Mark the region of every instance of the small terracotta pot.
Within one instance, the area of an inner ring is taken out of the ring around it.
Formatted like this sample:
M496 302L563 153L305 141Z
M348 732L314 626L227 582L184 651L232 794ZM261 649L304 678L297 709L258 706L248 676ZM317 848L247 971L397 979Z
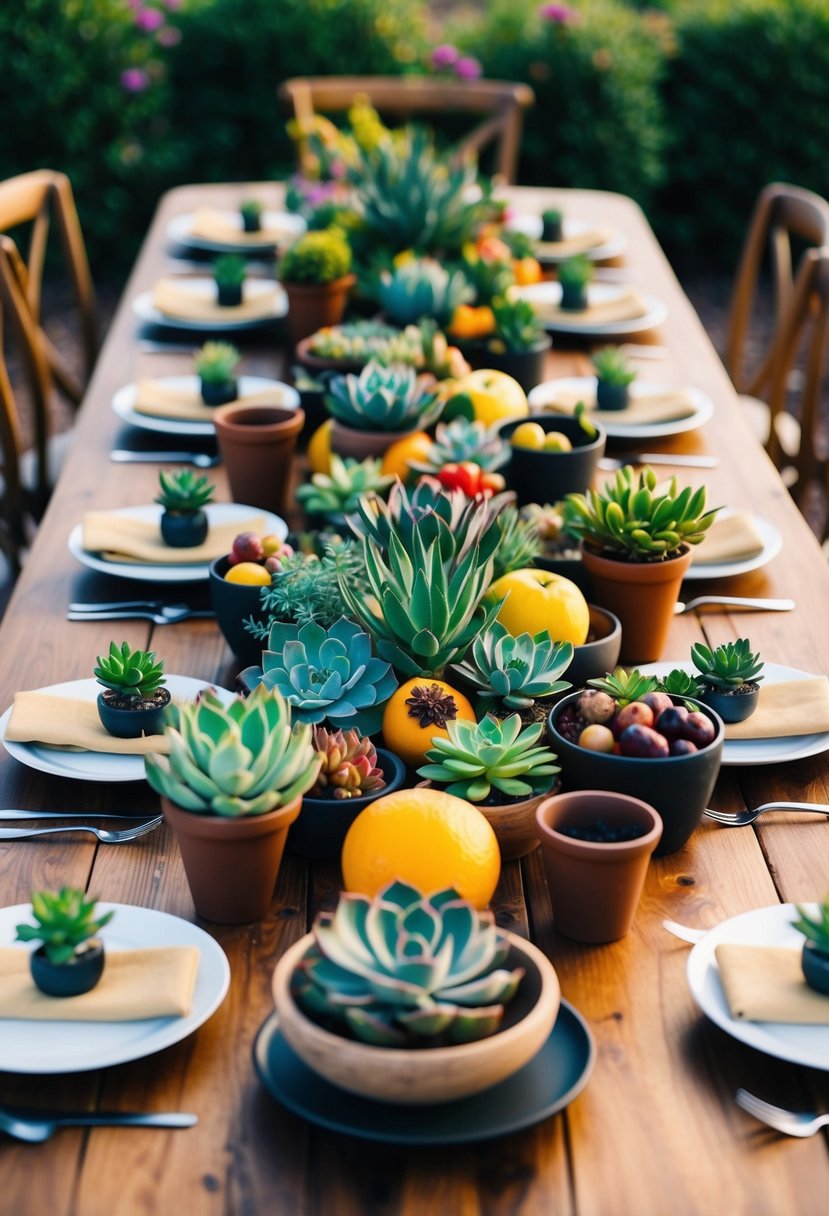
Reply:
M243 924L263 919L269 910L289 828L299 815L302 799L298 797L286 806L262 815L230 819L214 815L195 813L181 808L162 796L162 810L177 839L197 915L207 920L225 924Z
M605 557L587 544L582 543L582 556L585 567L589 574L596 602L612 611L622 622L622 640L620 658L622 663L642 663L658 660L663 653L682 581L691 563L692 553L689 547L678 556L664 561L634 562Z
M345 425L333 418L331 433L331 449L343 458L350 457L360 461L370 457L382 457L392 444L414 433L414 429L403 432L373 431L363 431Z
M219 447L234 501L282 514L286 511L291 481L293 459L298 437L304 423L304 413L301 408L291 409L273 405L247 405L240 403L217 408L213 418Z
M356 281L356 274L350 274L326 284L312 284L283 282L289 305L287 323L290 340L295 345L321 328L339 324L342 319L349 293Z
M523 857L538 847L539 837L536 820L537 807L559 786L558 779L550 791L522 801L496 805L471 804L487 819L495 834L503 862ZM415 788L438 788L429 780L418 782Z
M537 821L556 930L578 942L607 943L623 938L629 930L640 898L650 858L662 835L662 819L652 807L638 799L604 791L588 790L548 797L538 808ZM570 837L557 829L564 827L591 824L600 819L613 828L640 823L647 831L636 839L615 843L596 842Z

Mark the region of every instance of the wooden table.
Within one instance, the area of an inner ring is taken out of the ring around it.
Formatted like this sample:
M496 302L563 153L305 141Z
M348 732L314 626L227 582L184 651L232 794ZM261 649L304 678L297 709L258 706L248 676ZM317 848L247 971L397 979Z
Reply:
M98 1073L38 1078L2 1076L0 1101L63 1107L193 1110L201 1119L194 1131L65 1131L38 1148L4 1142L0 1151L0 1210L20 1216L78 1216L326 1214L568 1214L595 1216L718 1213L777 1216L826 1212L829 1176L826 1139L790 1140L768 1133L735 1106L733 1092L741 1085L781 1105L813 1107L829 1102L828 1074L787 1065L737 1043L700 1016L684 980L687 948L660 928L663 916L707 928L739 912L781 901L815 899L829 887L829 822L814 818L761 821L755 830L703 825L683 851L653 863L635 926L625 941L588 949L556 936L538 852L505 867L495 901L499 923L540 943L557 966L564 995L588 1018L599 1050L590 1085L566 1112L524 1132L478 1147L410 1151L378 1147L311 1127L273 1103L253 1075L250 1045L271 1007L270 981L275 961L338 890L337 869L285 860L268 920L246 928L209 927L229 956L233 976L229 995L215 1016L189 1039L155 1056ZM159 648L169 671L227 683L233 675L229 654L213 623L201 621L155 630L140 622L106 625L65 622L69 599L132 590L79 569L66 551L67 534L88 507L147 503L154 495L157 467L112 465L107 457L120 428L109 404L115 390L138 375L186 371L185 355L141 356L130 300L170 267L163 236L170 217L204 203L235 205L249 188L212 186L178 189L164 199L124 296L79 420L73 450L0 631L0 681L4 706L18 690L86 676L110 635ZM713 502L754 508L782 530L784 550L767 568L715 588L729 592L795 597L795 613L680 617L673 625L668 657L684 658L695 638L717 643L748 633L767 660L829 673L825 610L829 599L829 568L774 470L745 427L725 371L636 205L622 197L598 192L514 191L524 206L563 205L567 213L618 225L628 236L627 260L640 286L667 301L670 315L655 338L669 348L665 363L642 362L642 375L696 384L716 401L716 414L702 431L661 444L665 450L714 451L722 462L707 478ZM80 839L0 844L0 894L4 906L26 901L33 889L70 882L101 897L194 916L176 845L165 828L136 845L99 848ZM107 787L43 776L1 755L0 805L14 807L132 811L158 808L145 785ZM826 755L780 767L725 769L716 788L716 806L733 809L776 797L829 801ZM271 374L284 369L284 356L270 338L245 345L245 368ZM550 372L579 375L587 370L587 354L568 352L562 339L550 357Z

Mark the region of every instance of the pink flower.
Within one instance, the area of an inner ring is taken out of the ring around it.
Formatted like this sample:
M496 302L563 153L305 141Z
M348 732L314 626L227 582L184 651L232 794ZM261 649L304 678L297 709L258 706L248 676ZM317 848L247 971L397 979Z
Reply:
M457 48L449 44L439 44L432 52L431 60L433 67L439 70L451 67L457 64L460 58L460 53Z
M148 32L153 32L159 29L164 23L164 17L162 13L156 9L148 8L137 10L135 18L135 24L140 30Z
M456 62L454 66L455 74L461 79L471 80L481 78L483 71L480 61L472 57L463 57Z
M120 78L120 82L123 89L130 93L139 93L144 91L150 84L150 79L147 73L141 69L137 68L129 68L122 72Z
M168 26L159 30L156 37L159 44L164 47L172 47L180 43L182 35L178 29Z
M576 14L572 9L565 5L551 3L542 5L539 10L539 13L542 18L553 23L564 25L570 23L576 19Z
M183 0L164 0L165 3L168 10L172 11L180 9Z

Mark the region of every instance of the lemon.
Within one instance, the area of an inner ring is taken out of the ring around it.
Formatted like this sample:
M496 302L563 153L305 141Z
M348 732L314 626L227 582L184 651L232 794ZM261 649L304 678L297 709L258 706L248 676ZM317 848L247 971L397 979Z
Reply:
M568 436L560 432L550 432L546 434L543 446L545 450L553 452L569 452L573 450L573 446Z
M307 453L308 464L312 473L321 473L326 474L330 473L331 437L332 424L333 420L329 418L316 429L308 444Z
M224 577L226 581L237 584L250 585L269 586L271 582L271 576L264 566L254 562L242 562L230 567Z
M492 584L487 594L488 599L506 598L498 614L498 619L514 637L526 632L532 634L547 629L554 641L569 641L576 645L584 644L589 630L589 609L583 593L572 581L548 571L537 569L521 569L504 575Z
M515 446L536 450L542 450L546 445L546 433L540 424L532 422L526 422L519 425L511 435L511 443Z

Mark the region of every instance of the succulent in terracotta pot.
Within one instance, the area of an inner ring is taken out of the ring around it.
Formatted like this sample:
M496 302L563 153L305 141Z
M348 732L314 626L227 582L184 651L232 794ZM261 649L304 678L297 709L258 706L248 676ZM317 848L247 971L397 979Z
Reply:
M207 405L216 406L235 400L238 395L238 382L234 374L240 360L240 354L237 348L228 342L206 342L194 357L194 369L200 380L202 401Z
M594 276L595 270L593 263L582 253L564 261L558 268L558 280L561 286L561 309L568 311L584 311L588 305L588 287Z
M388 366L372 359L359 374L334 375L330 378L326 395L326 405L334 420L331 437L331 447L341 455L363 459L370 456L381 456L395 440L412 431L427 428L438 419L443 409L443 401L432 389L432 385L417 375L413 368L399 365Z
M636 376L636 372L618 347L608 347L596 352L591 362L597 377L597 407L602 410L621 410L627 407L629 400L629 389Z
M105 690L97 697L98 716L107 732L119 738L134 738L162 733L165 711L171 700L170 691L165 687L164 660L156 661L155 653L133 648L126 641L119 645L112 641L107 655L97 657L93 675Z
M243 224L243 228L246 233L253 233L261 231L262 225L263 204L257 199L253 198L249 198L242 201L239 209Z
M214 264L213 270L217 291L217 298L219 306L228 307L238 306L242 303L244 283L247 271L245 259L238 254L226 254L217 258Z
M700 698L720 715L725 722L738 722L747 719L757 707L764 665L758 653L752 653L750 639L742 638L711 649L702 643L695 643L691 650L691 658L700 675Z
M393 483L394 477L382 474L380 459L368 457L361 462L349 457L343 460L336 453L331 452L329 473L313 473L310 482L297 488L296 497L308 516L320 516L335 526L344 526L345 515L354 511L360 498L365 495L370 497L386 493Z
M96 899L87 897L83 890L64 886L59 892L42 891L32 894L32 913L36 923L16 925L16 940L24 942L40 941L41 945L30 955L30 968L33 980L39 989L47 995L55 997L77 996L92 989L100 980L105 964L104 945L97 937L101 928L111 920L114 914L112 910L96 915Z
M160 525L162 538L168 546L179 548L191 548L202 544L208 533L209 523L204 507L210 502L215 492L215 487L204 474L200 476L190 469L164 470L159 472L160 492L155 501L163 507Z
M279 264L279 276L287 293L289 302L288 325L291 340L295 344L326 326L337 325L342 319L349 292L357 279L351 272L352 254L346 234L340 227L307 232L285 251Z
M809 986L824 994L829 995L829 896L814 913L797 904L798 919L794 922L794 927L805 936L802 957L802 965L805 979Z

